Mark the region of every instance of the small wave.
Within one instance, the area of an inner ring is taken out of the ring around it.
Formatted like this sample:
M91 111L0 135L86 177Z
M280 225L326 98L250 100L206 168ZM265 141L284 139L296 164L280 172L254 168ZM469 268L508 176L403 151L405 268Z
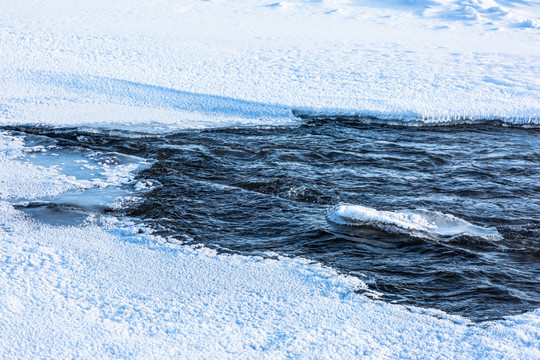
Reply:
M382 230L391 232L404 233L417 237L438 240L447 240L462 236L467 236L481 238L486 240L495 241L503 239L497 229L478 226L450 214L446 214L435 211L419 210L389 211L382 211L359 205L339 205L330 209L327 214L328 220L337 224L353 226L373 226Z

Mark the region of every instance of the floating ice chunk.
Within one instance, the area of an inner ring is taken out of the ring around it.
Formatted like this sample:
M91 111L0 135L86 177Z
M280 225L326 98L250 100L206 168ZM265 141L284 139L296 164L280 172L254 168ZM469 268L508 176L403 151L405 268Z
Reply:
M435 211L419 210L389 211L382 211L359 205L339 205L330 209L327 214L328 221L342 225L361 226L373 226L385 231L402 233L406 233L416 237L427 238L437 240L451 239L460 236L468 236L481 238L494 241L503 239L495 228L487 228L472 224L464 220L450 214L446 214Z

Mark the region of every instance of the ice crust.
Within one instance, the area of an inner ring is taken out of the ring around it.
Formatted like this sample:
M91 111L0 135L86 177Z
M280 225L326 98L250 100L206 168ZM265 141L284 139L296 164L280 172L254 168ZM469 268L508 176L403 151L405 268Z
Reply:
M23 137L14 137L0 132L0 200L10 198L31 200L39 197L54 196L69 190L74 190L83 188L86 184L76 182L74 178L61 174L51 163L51 167L43 167L18 160L23 157L27 152L31 152L33 149L25 147ZM41 153L41 148L35 149Z
M379 210L359 205L350 205L342 204L328 210L327 217L332 222L343 225L360 226L372 226L386 231L409 234L413 236L437 240L447 240L462 236L466 236L480 238L491 241L501 240L502 236L498 232L496 228L483 227L472 224L464 220L450 214L446 214L436 211L420 210L387 211Z
M60 149L53 142L31 146L26 146L25 142L31 144L42 140L37 136L17 136L11 135L6 132L0 132L0 200L8 200L13 203L36 201L75 204L86 208L114 206L118 198L128 195L135 190L139 190L133 179L136 172L147 167L152 163L140 158L115 153L83 152L74 150ZM120 185L133 183L134 188L120 188Z

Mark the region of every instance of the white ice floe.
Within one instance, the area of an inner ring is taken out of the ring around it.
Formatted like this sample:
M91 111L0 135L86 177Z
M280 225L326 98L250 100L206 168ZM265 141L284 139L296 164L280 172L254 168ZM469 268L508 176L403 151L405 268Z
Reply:
M498 119L512 123L538 123L540 118L540 91L538 61L540 55L537 1L394 1L342 0L267 2L242 0L234 1L148 1L143 3L126 0L105 3L97 1L73 2L67 6L63 0L27 1L5 0L0 3L0 122L4 124L44 124L58 126L93 126L159 132L177 129L245 125L281 125L295 123L292 113L375 116L384 119L450 123L456 120Z
M371 208L359 205L338 205L328 210L327 217L332 222L343 225L362 226L372 226L386 231L409 234L413 236L438 240L450 239L462 236L475 237L493 241L503 239L496 228L484 227L472 224L455 216L435 211L422 210L384 211Z

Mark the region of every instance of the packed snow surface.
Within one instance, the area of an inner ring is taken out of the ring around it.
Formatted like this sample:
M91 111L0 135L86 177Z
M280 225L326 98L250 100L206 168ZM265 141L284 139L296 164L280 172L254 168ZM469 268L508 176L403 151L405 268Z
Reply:
M488 240L500 240L502 237L495 228L486 228L472 224L464 220L449 214L445 214L435 211L422 210L386 211L379 210L359 205L340 205L330 209L327 213L328 220L341 225L364 226L372 226L386 231L406 233L414 236L438 240L450 239L461 236L466 236L482 238Z
M540 123L540 47L538 23L540 6L538 1L508 1L490 0L456 1L342 0L265 2L261 1L127 1L32 1L4 0L0 6L0 121L5 124L87 125L160 132L183 128L199 128L236 125L289 124L297 121L291 113L374 116L382 119L433 122L469 121L497 119L513 123Z

